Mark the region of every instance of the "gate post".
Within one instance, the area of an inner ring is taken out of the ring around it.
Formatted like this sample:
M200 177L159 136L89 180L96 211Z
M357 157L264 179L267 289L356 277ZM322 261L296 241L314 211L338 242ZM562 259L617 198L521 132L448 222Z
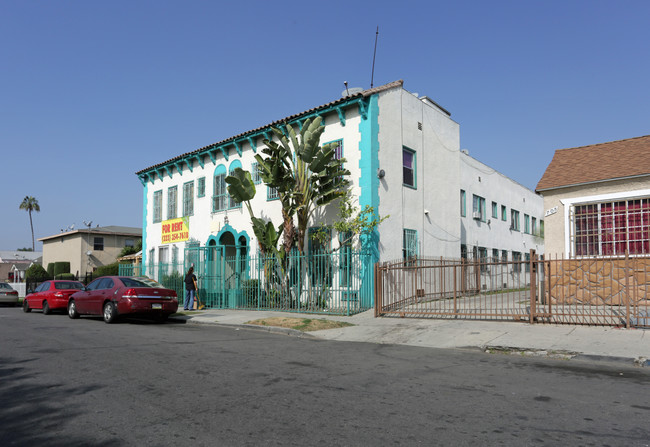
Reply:
M536 308L536 274L537 264L536 253L534 249L530 249L529 263L530 281L530 323L533 324L535 320Z
M625 294L624 294L626 301L626 329L630 329L630 304L629 281L629 253L626 248L625 255Z

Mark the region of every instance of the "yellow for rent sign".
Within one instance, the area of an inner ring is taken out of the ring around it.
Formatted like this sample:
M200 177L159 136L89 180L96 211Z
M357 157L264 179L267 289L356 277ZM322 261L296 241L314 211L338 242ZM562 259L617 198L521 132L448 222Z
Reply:
M174 243L178 242L187 241L189 238L189 220L186 216L182 218L171 219L162 222L162 244Z

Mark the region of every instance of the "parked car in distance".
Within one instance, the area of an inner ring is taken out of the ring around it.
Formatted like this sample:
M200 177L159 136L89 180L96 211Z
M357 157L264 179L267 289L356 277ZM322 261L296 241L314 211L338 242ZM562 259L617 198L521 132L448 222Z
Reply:
M8 304L12 306L16 306L19 302L18 291L14 290L8 283L0 282L0 303L4 304Z
M45 315L49 314L54 310L66 310L69 298L73 294L83 288L82 282L69 280L50 280L42 283L31 293L28 294L23 301L23 312L29 312L34 309L42 310Z
M160 322L165 321L169 315L176 313L178 306L177 296L175 291L164 287L158 283L147 278L114 276L107 276L93 280L90 284L74 294L69 298L67 307L69 317L73 319L83 315L101 315L106 323L114 323L119 316L130 315L149 316Z

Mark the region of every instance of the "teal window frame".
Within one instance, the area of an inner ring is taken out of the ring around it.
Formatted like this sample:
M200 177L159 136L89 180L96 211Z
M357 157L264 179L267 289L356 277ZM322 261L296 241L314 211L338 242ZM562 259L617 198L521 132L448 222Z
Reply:
M262 180L260 173L261 171L259 162L253 162L251 166L251 176L254 184L261 184Z
M418 256L418 235L417 230L409 229L404 228L403 231L403 258L406 260Z
M200 177L197 182L197 197L204 197L205 195L205 177Z
M480 269L480 272L483 273L487 272L488 268L487 267L487 261L488 263L487 257L488 251L486 247L478 247L478 253Z
M521 273L521 264L522 256L521 252L513 251L512 250L513 271L515 273Z
M460 199L461 215L462 217L466 217L466 191L461 189L460 192Z
M183 216L192 216L194 209L194 180L183 183Z
M157 190L159 191L154 191L153 196L153 223L157 223L162 221L162 190Z
M417 155L415 151L403 145L402 155L403 153L403 164L402 162L403 170L403 186L413 189L417 189ZM406 166L405 167L404 154L408 153L412 155L412 164L410 167ZM407 172L411 172L412 184L407 183Z
M520 222L519 217L520 219L520 214L518 210L512 209L511 210L511 229L515 231L520 231Z
M538 236L538 231L537 220L535 217L531 217L531 231L534 236Z
M215 170L213 178L214 178L212 202L212 212L215 213L225 211L227 210L228 202L227 184L224 182L227 175L225 165L219 165Z
M544 238L544 220L542 219L540 219L540 237Z
M242 208L242 202L237 203L233 198L228 192L226 186L226 191L228 207L230 209L238 209ZM241 162L238 160L236 160L231 163L229 170L229 175L232 175L237 168L241 168Z
M524 233L526 234L530 234L530 216L526 214L524 214Z
M480 213L479 219L482 223L486 221L486 201L483 197L473 194L473 214L477 212Z
M502 205L501 208L501 220L503 221L507 221L507 207L504 205Z
M173 186L168 188L168 198L167 215L167 219L173 219L178 217L177 214L178 190L177 186Z
M277 189L269 186L267 186L267 201L279 200L279 193Z
M498 219L498 206L497 202L492 201L492 218L496 219L497 217Z

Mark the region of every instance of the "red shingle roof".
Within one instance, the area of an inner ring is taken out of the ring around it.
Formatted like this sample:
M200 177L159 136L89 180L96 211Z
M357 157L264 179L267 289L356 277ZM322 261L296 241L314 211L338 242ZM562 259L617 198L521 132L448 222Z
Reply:
M536 187L536 192L568 186L650 174L650 135L588 146L556 150L552 160Z

